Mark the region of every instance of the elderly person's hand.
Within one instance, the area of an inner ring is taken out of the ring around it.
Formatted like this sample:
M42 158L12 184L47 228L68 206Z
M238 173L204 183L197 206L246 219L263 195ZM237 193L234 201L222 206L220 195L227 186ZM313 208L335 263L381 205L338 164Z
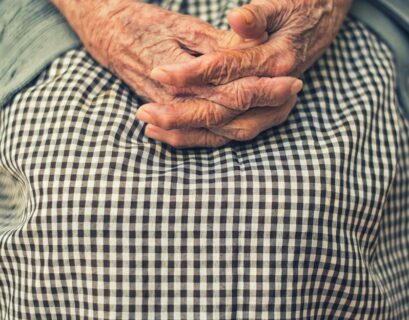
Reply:
M347 13L352 1L346 0L253 0L250 4L242 6L229 14L229 22L232 28L238 35L248 39L258 38L267 31L269 36L266 42L258 46L240 50L227 49L207 54L183 64L164 65L153 70L152 77L164 84L170 84L180 87L209 84L218 85L248 76L282 76L289 75L298 76L311 66L331 43L338 31ZM208 128L213 132L230 138L235 139L234 132L249 132L249 128L255 125L254 119L256 113L267 110L252 109L252 116L247 113L242 121L233 121L229 124L219 127ZM292 109L287 107L287 111L280 114L278 123L283 122ZM155 138L163 140L165 135L163 130ZM157 117L150 122L160 125ZM195 123L194 113L190 122Z
M201 56L184 64L177 64L165 65L153 70L152 77L164 84L170 84L181 87L204 84L222 84L247 76L274 76L299 75L312 65L330 44L337 33L353 0L254 0L249 4L241 7L231 12L229 16L229 22L235 32L245 38L257 38L267 30L269 37L266 42L258 46L239 51L230 49L222 50Z
M162 140L177 147L209 146L213 147L225 144L236 135L218 135L207 129L229 123L239 115L248 110L245 121L254 123L250 133L253 137L263 130L273 125L282 118L280 114L289 112L294 103L296 93L301 89L301 82L295 78L285 77L273 79L269 78L247 77L219 86L208 86L177 88L169 84L160 84L149 77L152 69L163 64L178 63L187 63L194 60L195 56L213 52L222 48L242 48L254 46L266 40L266 36L262 33L253 40L244 40L232 32L221 31L196 18L164 10L158 7L131 0L116 1L108 0L99 2L87 0L77 1L75 6L68 0L53 0L78 34L86 48L96 60L115 73L132 87L138 94L155 103L144 106L138 113L139 118L148 122L156 116L162 129L148 124L145 133L155 139L161 130L181 127L190 129L165 131L166 138ZM250 138L248 132L236 132L237 140ZM251 116L257 106L264 110L259 114Z

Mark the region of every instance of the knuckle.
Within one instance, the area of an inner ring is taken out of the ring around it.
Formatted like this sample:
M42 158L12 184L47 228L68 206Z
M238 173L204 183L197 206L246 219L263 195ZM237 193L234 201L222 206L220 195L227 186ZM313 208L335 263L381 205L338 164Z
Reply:
M260 107L261 106L270 106L275 104L277 99L277 94L276 90L272 90L271 84L263 81L259 78L255 84L254 90L252 90L252 96L251 105Z
M297 60L296 54L290 51L288 51L278 65L278 68L277 72L282 75L287 75L291 73L295 69Z
M240 69L244 66L246 73L251 74L262 75L264 72L264 67L266 62L270 60L263 47L259 46L251 49L252 50L246 50L242 53L240 63L242 65L236 66Z
M231 96L231 104L234 110L241 112L247 111L252 108L258 106L262 106L271 104L274 92L272 89L270 80L269 78L267 82L265 78L253 77L254 76L245 78L232 83L233 84L229 97Z
M203 123L207 128L211 128L216 127L220 125L224 122L225 118L225 117L220 110L215 107L212 107L205 110L202 110L198 115L199 119L200 118L199 122Z
M235 91L233 100L235 105L237 109L241 111L245 111L249 109L253 104L253 103L256 93L253 89L252 91L251 88L240 85L235 85L234 91Z
M231 79L235 65L231 60L229 54L226 52L220 52L215 55L215 62L204 65L204 70L203 77L202 81L207 82L214 85L218 85L223 84L227 80Z
M285 76L291 74L295 70L297 63L297 59L296 54L291 51L281 52L280 53L268 58L265 62L265 68L269 76Z

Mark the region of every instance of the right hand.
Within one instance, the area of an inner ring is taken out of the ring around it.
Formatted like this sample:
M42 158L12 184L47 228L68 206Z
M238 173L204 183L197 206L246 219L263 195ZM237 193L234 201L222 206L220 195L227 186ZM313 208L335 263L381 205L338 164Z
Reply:
M158 66L191 61L197 56L226 48L244 48L254 46L264 41L264 37L250 41L244 40L232 32L221 31L196 18L168 11L155 6L131 0L115 1L95 2L92 10L86 10L81 18L81 22L77 21L64 11L69 10L72 6L66 5L62 10L80 37L86 49L96 60L116 74L141 96L149 102L156 102L138 110L138 117L151 124L145 129L147 135L178 147L208 146L213 147L225 144L231 140L247 140L273 125L266 125L266 117L277 122L277 114L288 113L282 111L293 108L295 93L292 89L297 80L289 77L275 78L265 78L249 77L236 80L220 86L206 86L182 88L161 84L150 77L151 71ZM246 115L252 108L269 107L270 112L263 111L262 124L253 123L251 134L243 136L243 130L237 130L236 126L229 131L228 123ZM158 129L165 130L166 139L162 139L158 134ZM239 131L239 137L234 135ZM224 135L213 133L220 132Z

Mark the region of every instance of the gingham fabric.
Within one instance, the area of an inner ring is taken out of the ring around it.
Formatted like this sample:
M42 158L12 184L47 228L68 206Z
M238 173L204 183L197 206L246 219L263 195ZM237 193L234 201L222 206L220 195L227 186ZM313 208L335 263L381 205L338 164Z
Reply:
M393 57L384 44L358 22L348 19L334 44L313 68L305 74L305 86L294 111L287 122L246 143L233 143L218 149L178 150L144 137L144 125L133 118L141 100L125 84L100 66L82 49L72 50L53 62L34 83L18 94L0 112L0 172L7 196L14 201L0 210L0 319L409 319L409 124L401 115L396 99ZM201 16L219 26L223 26L225 9L234 4L217 1L195 5L189 0L189 4L165 3L165 7Z

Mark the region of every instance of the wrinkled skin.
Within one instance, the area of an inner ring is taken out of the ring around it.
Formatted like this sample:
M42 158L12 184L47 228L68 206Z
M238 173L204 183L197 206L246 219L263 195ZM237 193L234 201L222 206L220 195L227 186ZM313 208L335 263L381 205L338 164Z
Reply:
M194 147L199 146L216 147L225 144L231 140L250 140L263 131L284 121L295 104L296 95L301 89L302 85L301 81L291 77L282 77L274 78L249 76L218 86L211 85L189 86L180 89L171 84L161 84L149 76L154 68L164 64L187 63L195 60L198 55L209 54L218 50L229 48L240 50L258 45L267 39L266 32L246 40L234 33L218 30L196 18L168 11L155 6L131 0L54 0L55 4L65 16L82 41L86 49L97 61L115 73L140 95L150 102L137 112L138 118L149 123L145 132L148 136L158 139L177 147Z
M152 77L164 84L169 83L178 87L185 87L193 85L210 84L218 85L248 76L265 76L274 77L288 75L300 75L314 63L331 43L338 32L353 0L254 0L250 3L232 11L228 17L232 29L240 36L250 39L257 38L267 31L269 35L267 41L257 46L247 48L239 51L229 48L201 56L185 64L177 64L165 65L153 70Z
M221 85L247 76L273 77L289 75L299 76L312 65L332 42L340 27L350 7L352 0L254 0L250 3L232 11L228 17L230 25L237 34L246 39L257 39L268 33L268 40L259 45L238 50L227 48L206 54L184 64L177 64L165 65L153 70L151 74L152 78L164 84L171 84L180 88L198 85ZM255 115L236 125L237 132L244 128L250 129L250 125L260 125L259 121L254 121ZM221 128L209 128L214 133L228 136L222 126ZM166 141L166 132L158 129L157 139ZM277 124L285 120L289 113L283 112ZM156 118L147 121L160 126ZM192 122L195 116L191 118Z

